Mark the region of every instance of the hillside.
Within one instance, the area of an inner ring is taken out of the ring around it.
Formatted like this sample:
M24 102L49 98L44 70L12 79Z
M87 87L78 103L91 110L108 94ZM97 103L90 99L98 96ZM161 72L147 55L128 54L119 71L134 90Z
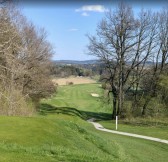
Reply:
M74 60L54 60L53 62L57 64L65 64L78 65L83 65L86 64L84 65L91 64L97 64L101 61L97 60L86 60L82 61Z
M64 161L67 162L112 162L110 161L119 162L159 162L166 162L168 157L167 153L168 151L168 146L160 143L117 135L116 135L98 131L89 123L85 120L93 117L102 120L110 119L111 107L103 102L101 98L103 92L99 85L100 84L89 84L87 85L73 85L60 87L57 94L50 99L41 101L41 109L40 113L33 117L1 117L0 120L1 125L0 130L0 150L1 152L0 161L7 162L40 162ZM92 97L90 93L95 93L100 95L100 98ZM155 130L155 127L151 127L152 130Z
M99 64L103 64L103 62L99 60L85 60L81 61L75 60L53 60L53 64L54 63L58 65L90 65ZM153 65L153 62L151 61L146 61L146 64L144 64L148 67ZM129 65L133 62L128 61L127 64L128 65ZM160 65L160 62L159 63Z

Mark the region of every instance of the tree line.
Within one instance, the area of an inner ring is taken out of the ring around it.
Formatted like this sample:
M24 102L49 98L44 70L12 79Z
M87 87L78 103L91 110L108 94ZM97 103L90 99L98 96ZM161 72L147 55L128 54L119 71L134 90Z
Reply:
M49 78L50 72L50 60L53 53L52 45L48 42L46 38L47 34L43 28L38 28L31 22L26 19L17 8L14 4L9 1L0 1L0 106L0 114L5 115L26 115L32 113L31 105L33 102L33 106L37 108L40 98L46 97L53 93L55 89L52 83Z
M64 64L58 64L53 62L50 69L51 69L51 75L54 77L62 77L60 78L68 77L74 75L72 76L77 76L92 77L98 75L100 75L102 73L103 65L98 63L96 64L79 64L81 65L74 64L70 65Z
M130 6L121 2L115 10L107 12L105 16L99 24L98 24L95 36L89 35L88 36L90 43L88 46L89 53L99 58L105 65L105 73L101 78L104 83L108 83L109 95L110 91L113 97L112 101L113 109L112 118L115 118L116 115L122 117L128 117L129 115L138 116L156 115L167 112L168 103L167 101L168 93L166 85L167 85L168 75L167 71L168 67L168 8L163 9L157 12L142 9L136 16L131 6ZM147 66L147 62L151 62L151 66Z

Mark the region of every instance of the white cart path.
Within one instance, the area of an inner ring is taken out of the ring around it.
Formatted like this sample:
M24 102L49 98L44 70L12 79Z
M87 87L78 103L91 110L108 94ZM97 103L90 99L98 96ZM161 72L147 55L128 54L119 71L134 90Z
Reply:
M147 136L135 134L123 132L111 130L105 128L100 124L96 122L94 122L94 119L89 119L88 122L94 125L94 127L98 130L111 133L116 134L117 134L133 137L140 138L153 141L159 142L163 143L168 144L168 140L161 139Z

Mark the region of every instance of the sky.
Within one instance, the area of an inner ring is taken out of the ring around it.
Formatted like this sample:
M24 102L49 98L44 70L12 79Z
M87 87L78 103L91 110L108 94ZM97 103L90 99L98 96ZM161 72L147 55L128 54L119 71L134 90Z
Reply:
M54 47L54 54L52 58L54 60L86 60L95 59L95 57L88 55L88 51L87 46L89 43L87 36L87 34L94 35L96 34L96 29L99 22L101 21L105 14L110 9L114 9L117 5L118 1L108 0L70 0L50 1L52 0L44 1L35 1L27 0L19 2L19 6L23 14L38 27L44 27L48 34L47 39ZM154 10L158 10L167 4L167 2L163 0L157 1L130 1L132 0L126 2L131 4L136 14L142 7Z

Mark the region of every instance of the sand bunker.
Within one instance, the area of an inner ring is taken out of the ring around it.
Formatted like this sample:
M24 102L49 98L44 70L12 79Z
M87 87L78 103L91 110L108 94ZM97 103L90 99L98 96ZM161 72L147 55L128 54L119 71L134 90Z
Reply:
M91 96L95 97L99 97L99 94L93 93L91 93Z

